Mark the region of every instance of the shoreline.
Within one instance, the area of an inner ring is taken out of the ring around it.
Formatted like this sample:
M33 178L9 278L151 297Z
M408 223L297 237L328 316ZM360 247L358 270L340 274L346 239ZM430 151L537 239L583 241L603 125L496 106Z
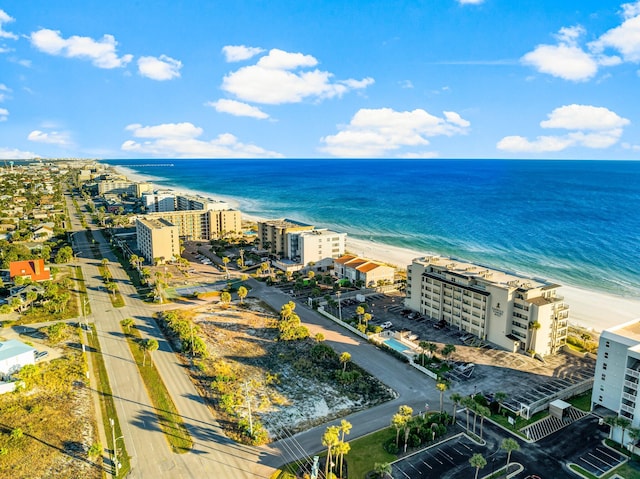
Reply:
M562 285L560 291L570 308L569 322L598 332L625 322L640 318L640 299L627 298L562 283L558 283ZM346 250L353 254L393 265L404 270L415 258L440 253L434 252L413 250L399 247L360 239L347 235ZM154 182L154 177L140 174L128 168L111 165L103 163L133 181L146 182L153 184L155 189L167 189L188 194L203 196L228 202L231 207L239 209L242 213L242 219L254 222L269 219L258 215L244 213L241 207L242 203L237 199L172 185L160 185Z

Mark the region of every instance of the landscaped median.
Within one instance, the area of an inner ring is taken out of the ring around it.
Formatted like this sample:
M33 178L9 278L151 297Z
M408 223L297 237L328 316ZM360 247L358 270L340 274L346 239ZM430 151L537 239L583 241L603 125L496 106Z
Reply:
M122 323L122 328L135 361L137 365L150 398L158 416L160 427L173 451L177 453L187 453L193 446L192 439L163 381L150 356L152 351L157 344L153 345L152 340L143 340L139 331L125 319Z
M110 419L114 420L113 427L114 427L115 437L121 437L122 433L115 406L108 376L102 355L95 327L92 323L90 327L90 333L86 335L88 344L94 354L91 357L92 373L96 379L103 425L107 438L107 449L114 450L114 446L111 442L114 434L109 434L111 427ZM117 477L125 477L130 470L130 459L123 443L118 455L118 460L121 465L118 471Z

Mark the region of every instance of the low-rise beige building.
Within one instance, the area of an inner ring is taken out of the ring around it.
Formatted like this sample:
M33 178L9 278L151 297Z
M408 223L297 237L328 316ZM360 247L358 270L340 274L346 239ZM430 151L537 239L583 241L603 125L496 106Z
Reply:
M560 285L538 278L530 278L521 275L442 256L429 256L415 259L408 268L405 306L437 320L443 320L450 326L472 334L510 351L532 351L541 355L555 354L565 344L568 328L569 307L557 293Z
M374 287L380 284L389 284L394 282L395 268L376 261L348 254L342 256L334 261L334 268L335 275L339 278L345 278L355 284L361 283L367 287Z

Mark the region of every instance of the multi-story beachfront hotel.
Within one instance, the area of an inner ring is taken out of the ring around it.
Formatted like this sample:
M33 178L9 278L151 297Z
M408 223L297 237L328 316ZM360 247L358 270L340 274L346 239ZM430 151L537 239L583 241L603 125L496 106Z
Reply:
M539 278L532 278L451 258L438 256L429 256L422 258L414 259L407 272L406 306L439 321L444 320L449 326L467 332L507 350L526 352L533 351L540 355L555 354L566 342L568 326L569 307L557 293L560 286Z
M604 330L600 336L592 393L592 408L603 407L615 414L628 419L631 424L627 427L640 428L640 400L638 396L640 388L640 320L636 319L614 327ZM618 442L622 437L622 428L614 428L612 435ZM625 443L632 438L628 433L625 438Z

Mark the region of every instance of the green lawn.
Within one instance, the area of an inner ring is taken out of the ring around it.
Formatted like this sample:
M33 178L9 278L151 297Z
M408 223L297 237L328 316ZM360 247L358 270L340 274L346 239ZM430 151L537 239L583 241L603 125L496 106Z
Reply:
M193 446L193 442L163 381L153 362L152 357L147 357L145 366L144 353L140 348L138 342L141 338L140 332L133 326L128 333L124 331L130 348L158 417L160 426L173 451L177 453L187 453Z
M395 430L391 428L386 428L353 441L350 441L351 449L346 458L348 463L349 479L364 479L367 472L374 470L375 463L389 463L397 459L396 455L386 452L383 448L383 444L391 438L395 438L396 434Z

